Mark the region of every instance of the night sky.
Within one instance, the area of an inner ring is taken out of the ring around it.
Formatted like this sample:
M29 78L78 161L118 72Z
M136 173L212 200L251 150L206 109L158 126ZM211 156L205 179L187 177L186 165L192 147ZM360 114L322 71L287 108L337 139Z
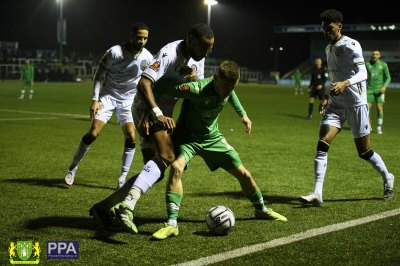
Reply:
M386 4L380 8L378 1L373 4L364 3L360 8L348 6L349 1L300 1L295 5L291 2L280 1L218 0L219 4L212 7L211 26L216 36L212 57L234 59L241 65L258 70L271 69L273 65L273 56L269 50L270 46L283 46L285 50L280 61L280 67L284 72L309 58L309 34L277 34L273 32L273 26L288 25L319 24L319 13L326 9L335 8L343 12L345 24L368 23L399 23L398 10ZM100 56L111 46L128 40L129 26L136 21L143 21L151 28L147 48L155 54L164 44L185 37L187 31L192 24L199 22L207 23L207 6L203 4L203 0L147 0L143 1L125 0L63 0L63 16L67 21L67 44L64 48L65 54L74 51L82 56L91 52ZM0 0L0 41L18 41L21 49L58 49L56 24L60 13L56 0Z

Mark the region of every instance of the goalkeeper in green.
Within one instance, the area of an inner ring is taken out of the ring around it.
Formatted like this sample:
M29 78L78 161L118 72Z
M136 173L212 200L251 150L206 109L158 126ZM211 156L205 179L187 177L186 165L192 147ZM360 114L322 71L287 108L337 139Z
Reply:
M380 50L373 50L370 61L366 63L367 73L368 71L367 88L367 94L368 106L371 111L372 104L376 102L377 112L377 133L382 135L382 127L384 114L383 113L383 106L385 102L385 93L388 86L391 80L390 73L387 64L380 59Z
M29 59L25 59L25 63L21 68L21 75L20 79L22 82L22 86L21 93L19 99L24 99L25 94L26 93L24 92L29 90L29 99L32 99L34 90L33 91L34 75L34 68Z

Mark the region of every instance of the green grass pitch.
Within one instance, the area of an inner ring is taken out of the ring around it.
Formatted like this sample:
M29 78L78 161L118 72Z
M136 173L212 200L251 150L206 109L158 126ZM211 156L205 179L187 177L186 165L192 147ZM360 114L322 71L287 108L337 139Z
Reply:
M345 128L335 140L330 150L324 189L324 203L322 208L302 208L297 198L313 190L313 159L318 138L319 118L316 103L313 121L304 120L308 106L308 96L293 96L293 88L286 86L240 84L236 90L253 124L253 133L247 137L239 118L228 105L220 116L220 128L231 145L238 151L245 166L252 174L259 186L268 205L288 218L288 223L254 220L252 207L241 191L238 182L222 170L210 172L200 157L193 159L183 177L184 193L179 222L180 236L162 241L151 241L151 234L159 229L166 216L164 197L165 179L143 195L136 208L135 218L139 231L139 235L131 235L125 232L109 233L99 232L88 211L92 205L112 193L117 183L123 144L122 132L114 116L79 166L74 185L68 189L63 179L79 141L89 128L90 122L88 117L91 98L91 83L36 83L33 100L18 100L20 84L17 80L0 82L0 265L9 265L8 248L11 240L40 240L42 265L172 265L285 237L312 229L348 221L399 208L400 198L398 194L389 202L382 201L383 191L382 179L369 164L358 157L349 129ZM221 262L221 265L400 265L399 215L257 252ZM372 147L384 159L389 170L399 179L400 90L388 90L386 99L383 135L371 132ZM205 212L214 205L226 205L236 214L236 226L227 237L213 237L206 234ZM80 245L79 260L46 260L46 240L78 240ZM142 156L137 149L130 173L134 174L142 168ZM376 111L372 110L372 128L375 129Z

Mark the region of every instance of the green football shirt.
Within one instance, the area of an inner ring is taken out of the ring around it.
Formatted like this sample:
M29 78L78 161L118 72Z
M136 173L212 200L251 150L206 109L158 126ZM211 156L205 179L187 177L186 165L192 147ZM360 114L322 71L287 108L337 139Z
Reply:
M387 87L389 84L391 80L390 72L386 63L380 60L371 65L371 62L367 62L366 65L367 70L368 74L367 85L367 91L372 91L377 94L382 87Z
M195 82L185 83L174 87L164 88L162 92L158 90L157 94L166 93L180 98L184 98L174 134L187 138L188 137L195 140L201 140L215 137L220 135L218 125L218 118L224 106L229 102L233 107L238 115L241 117L246 113L240 102L234 90L226 99L221 99L214 89L214 77L209 77Z
M25 82L29 82L33 81L34 73L34 69L33 65L23 65L21 68L21 79Z

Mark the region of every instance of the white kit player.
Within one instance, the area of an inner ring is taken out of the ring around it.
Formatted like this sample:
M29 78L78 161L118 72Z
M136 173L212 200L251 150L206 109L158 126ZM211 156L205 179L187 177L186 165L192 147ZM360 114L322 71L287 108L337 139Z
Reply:
M156 88L169 86L172 87L185 82L199 80L204 78L204 71L205 57L197 61L192 58L188 58L185 52L185 44L184 40L178 40L165 45L158 53L149 67L141 75L150 80ZM163 94L159 97L156 97L158 106L164 115L168 117L172 117L174 108L178 98ZM139 129L142 117L148 115L148 109L140 94L138 94L134 101L132 108L134 115L135 126ZM143 134L140 138L140 143L143 156L145 163L151 159L154 155L154 148L150 137L144 137Z
M390 200L394 194L394 176L387 169L381 157L370 148L370 133L369 112L367 102L366 86L367 72L365 65L361 46L357 41L341 34L343 16L338 10L330 9L321 13L320 17L324 34L329 43L325 50L327 57L327 64L331 85L330 91L320 103L320 112L322 116L320 128L320 134L316 154L314 160L314 173L315 177L314 192L306 196L299 197L299 200L304 204L310 204L316 206L321 206L322 202L322 192L324 179L327 167L328 151L332 142L341 129L346 120L347 121L353 135L355 144L359 157L369 162L374 168L383 178L384 187L383 200Z
M72 162L65 177L65 182L69 185L73 184L78 165L89 149L90 145L94 142L101 132L104 126L110 119L114 111L122 130L125 138L121 172L118 181L118 187L123 186L135 153L135 128L131 109L137 90L137 85L143 71L151 62L153 58L152 54L144 47L148 40L149 28L142 22L136 22L131 26L130 41L122 44L111 47L104 55L98 67L94 78L92 103L90 109L90 113L92 120L89 132L84 135L77 149Z

